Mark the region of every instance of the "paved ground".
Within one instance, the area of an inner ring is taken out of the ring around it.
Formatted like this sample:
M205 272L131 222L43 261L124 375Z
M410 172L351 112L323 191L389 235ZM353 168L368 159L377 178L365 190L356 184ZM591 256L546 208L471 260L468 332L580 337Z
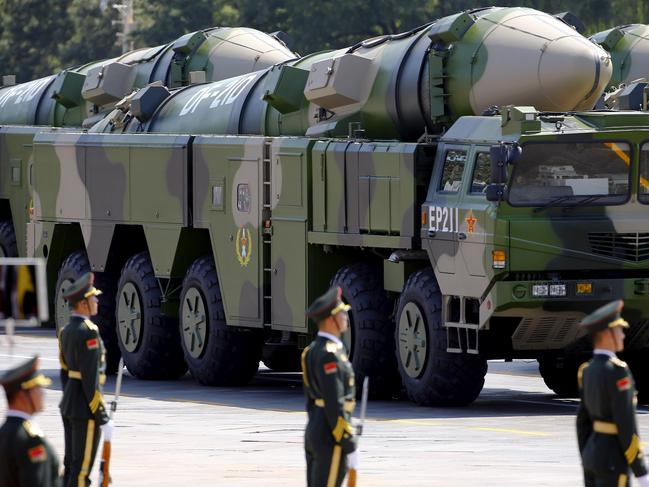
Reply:
M582 482L574 428L576 401L556 399L538 376L536 362L491 363L485 387L479 399L471 407L456 409L417 407L406 401L382 401L369 403L365 434L360 443L361 465L358 486L526 486L576 486ZM299 374L277 374L263 369L253 383L245 388L208 388L197 385L188 377L175 381L141 382L125 375L113 445L113 486L304 486L302 437L305 418ZM23 331L16 337L13 351L9 348L4 336L0 336L0 371L33 353L41 354L43 371L55 381L47 395L47 408L37 419L60 454L63 450L62 427L57 407L61 394L59 381L56 341L51 331ZM641 436L649 439L649 408L641 407L639 413ZM108 400L114 388L114 379L109 378L105 391ZM3 394L0 400L0 415L7 408Z

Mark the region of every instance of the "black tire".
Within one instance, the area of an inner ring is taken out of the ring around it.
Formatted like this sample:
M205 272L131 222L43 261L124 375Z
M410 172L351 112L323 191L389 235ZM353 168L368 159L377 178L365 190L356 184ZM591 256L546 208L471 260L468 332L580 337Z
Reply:
M180 299L179 325L181 347L188 367L193 377L201 384L211 386L228 386L247 384L257 372L262 351L263 337L260 330L253 330L227 326L219 284L214 261L211 256L204 256L194 261L188 270L183 281ZM196 321L193 313L197 306L201 306L201 319ZM198 339L199 333L201 345L197 348L191 346L191 337Z
M124 265L117 287L115 314L119 347L126 366L131 374L141 379L175 379L185 374L187 367L184 362L178 334L176 319L165 315L161 312L161 292L153 270L148 252L142 252L131 257ZM136 322L140 328L133 343L125 344L124 330ZM125 303L132 303L134 295L138 302L137 314L129 315ZM134 315L135 319L129 321Z
M301 353L297 346L293 344L269 343L264 345L262 353L262 361L268 368L276 372L297 372L301 371Z
M104 344L106 348L106 374L116 374L121 355L117 340L114 317L115 313L115 301L116 277L106 273L95 273L95 286L103 292L99 299L98 315L90 318L98 327ZM54 318L57 332L68 323L69 313L67 304L62 300L63 284L67 281L75 280L82 275L90 271L90 265L85 251L78 250L69 255L62 263L58 275L55 290L55 314Z
M369 377L370 398L385 398L397 394L400 389L400 381L395 360L394 323L392 316L394 302L384 290L381 272L376 267L366 263L359 263L342 267L331 280L331 286L341 286L343 301L351 305L349 313L351 336L351 345L348 351L356 375L357 394L361 393L361 385L365 377Z
M432 406L461 406L468 405L476 399L482 390L487 369L487 363L483 356L464 353L450 353L446 351L447 334L442 322L441 312L442 296L432 269L423 269L412 274L407 281L400 297L396 319L395 340L398 344L396 353L400 375L409 398L419 405ZM423 322L422 336L425 336L425 349L419 371L409 372L401 357L400 345L399 325L405 307L410 303L414 304L420 313L420 318Z
M553 391L558 396L564 398L572 398L579 397L578 379L577 378L579 368L582 362L576 357L560 355L549 355L538 358L539 367L539 371L547 387Z
M0 222L0 257L18 257L18 253L15 233L12 221L8 220Z

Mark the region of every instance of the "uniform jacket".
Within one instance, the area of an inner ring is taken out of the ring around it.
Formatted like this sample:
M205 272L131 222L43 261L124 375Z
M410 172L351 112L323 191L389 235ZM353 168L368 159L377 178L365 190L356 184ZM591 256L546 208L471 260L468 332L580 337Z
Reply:
M62 368L67 371L67 377L60 406L62 416L74 419L94 419L100 425L107 423L108 418L102 393L102 386L105 379L105 368L104 347L97 326L88 319L77 316L72 316L69 323L60 333L60 341L62 364Z
M579 372L581 402L577 417L577 435L584 469L590 471L622 474L631 469L636 477L647 474L636 423L636 394L634 380L626 363L616 358L601 354L595 354L589 363L582 365ZM595 421L609 424L609 428L614 428L615 433L604 433L595 431Z
M309 424L307 428L307 434L322 434L322 440L327 444L340 444L344 453L350 453L356 449L356 441L351 423L351 417L355 403L355 383L353 370L342 345L334 342L323 336L318 336L302 353L302 364L304 388L307 403L306 407L309 418Z
M59 476L59 462L56 453L36 424L30 421L14 416L8 416L6 421L0 428L0 486L23 487L58 487L62 485L62 480Z

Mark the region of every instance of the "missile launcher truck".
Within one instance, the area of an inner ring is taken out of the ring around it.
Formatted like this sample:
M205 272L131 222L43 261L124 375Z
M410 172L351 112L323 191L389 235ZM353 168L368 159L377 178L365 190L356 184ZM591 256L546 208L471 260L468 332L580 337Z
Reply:
M574 392L578 362L587 345L576 329L579 318L608 300L624 297L631 327L630 354L638 355L647 344L646 251L644 140L649 139L647 114L588 112L608 84L612 68L608 54L556 18L527 8L486 8L454 15L400 35L377 37L342 50L320 53L231 79L169 91L160 86L146 87L87 131L42 129L34 138L32 173L33 215L27 227L28 255L46 258L56 320L65 306L60 296L70 278L91 268L104 277L103 307L114 313L118 347L131 373L140 378L175 377L188 370L199 383L210 385L243 384L255 374L265 344L276 344L281 351L268 359L272 368L290 368L315 331L303 314L309 302L334 283L352 306L347 348L358 377L371 376L375 395L391 395L402 386L414 402L430 405L470 404L482 390L488 359L538 358L545 382L560 395Z

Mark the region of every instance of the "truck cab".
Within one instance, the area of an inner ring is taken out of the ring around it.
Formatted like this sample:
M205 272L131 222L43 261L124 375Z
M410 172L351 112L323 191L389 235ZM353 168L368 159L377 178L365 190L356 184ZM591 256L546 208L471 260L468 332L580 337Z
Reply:
M578 366L588 359L590 344L577 327L585 315L613 299L625 299L624 317L632 324L627 336L625 353L641 392L647 380L642 352L649 344L649 322L643 318L649 310L649 222L646 215L649 198L649 117L646 113L598 112L567 114L540 113L530 107L506 107L500 117L462 117L440 139L426 201L422 208L421 239L439 290L439 327L446 330L445 359L459 363L468 358L537 358L546 384L560 395L576 394ZM482 368L473 366L473 375L482 375Z

